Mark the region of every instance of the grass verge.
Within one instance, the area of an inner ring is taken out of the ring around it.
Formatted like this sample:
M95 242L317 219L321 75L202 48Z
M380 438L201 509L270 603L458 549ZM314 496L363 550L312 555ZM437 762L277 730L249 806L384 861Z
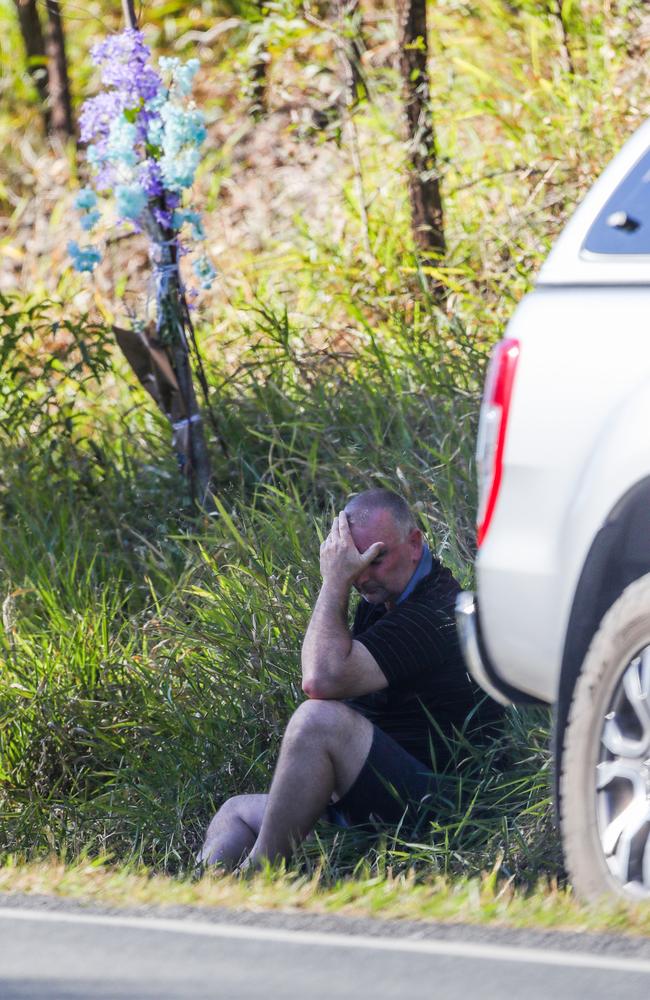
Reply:
M44 894L107 906L189 906L316 913L387 919L434 921L508 927L650 935L650 906L608 903L589 906L578 903L569 890L551 882L541 882L531 891L516 890L511 881L499 877L498 869L480 878L452 879L441 877L419 880L413 872L394 876L390 871L372 872L368 863L354 877L325 886L318 870L308 877L273 868L249 878L203 876L200 880L172 878L131 867L113 867L101 859L80 859L70 865L53 859L25 864L9 858L0 870L0 906L3 893Z

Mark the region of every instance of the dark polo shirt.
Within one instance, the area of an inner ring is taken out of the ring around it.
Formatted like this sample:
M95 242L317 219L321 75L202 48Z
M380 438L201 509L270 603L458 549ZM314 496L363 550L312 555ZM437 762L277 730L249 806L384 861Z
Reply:
M480 725L491 727L503 714L502 707L487 697L469 677L461 654L456 631L454 609L456 596L460 588L450 571L434 558L432 569L417 585L407 598L389 611L384 605L371 604L362 599L356 609L352 633L354 638L367 648L388 680L388 688L346 702L394 739L408 752L434 770L442 768L450 757L445 738L453 738L454 730L464 729L469 733Z

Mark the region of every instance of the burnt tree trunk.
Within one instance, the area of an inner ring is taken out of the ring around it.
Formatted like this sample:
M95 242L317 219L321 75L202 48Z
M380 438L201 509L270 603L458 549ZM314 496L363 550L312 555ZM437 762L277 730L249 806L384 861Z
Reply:
M44 37L37 7L36 0L14 0L27 60L27 67L37 89L41 105L43 118L46 132L50 131L50 119L47 63Z
M427 63L428 48L426 12L426 0L398 0L397 8L399 31L399 61L408 131L409 151L409 188L413 233L416 244L425 254L437 259L443 256L446 248L444 235L443 212L437 163L434 127L430 104L430 90Z
M58 0L44 0L48 18L45 34L45 50L47 55L50 116L50 131L66 139L74 137L75 133L73 120L63 24Z

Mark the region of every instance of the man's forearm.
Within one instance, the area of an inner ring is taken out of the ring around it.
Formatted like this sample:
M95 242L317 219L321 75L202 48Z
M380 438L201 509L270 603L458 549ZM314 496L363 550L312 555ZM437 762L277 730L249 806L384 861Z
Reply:
M309 695L310 691L317 691L319 682L330 681L342 667L352 648L352 637L348 625L347 616L350 592L350 587L336 582L324 581L318 597L303 641L301 657L303 688Z
M329 534L320 547L320 567L323 583L307 629L302 649L302 667L303 689L310 698L327 699L352 696L360 689L363 694L386 685L386 681L372 657L366 658L361 672L358 660L353 654L355 647L348 625L347 615L350 592L355 581L384 549L384 543L379 541L373 543L362 552L358 550L352 537L345 512L341 512L334 520Z

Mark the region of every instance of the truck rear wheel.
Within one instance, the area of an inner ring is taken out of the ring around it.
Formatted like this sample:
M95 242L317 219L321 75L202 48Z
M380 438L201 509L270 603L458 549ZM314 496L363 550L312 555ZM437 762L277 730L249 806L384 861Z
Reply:
M604 617L586 655L574 694L565 733L560 786L560 816L566 866L578 895L590 900L612 893L628 899L650 898L650 573L629 585Z

